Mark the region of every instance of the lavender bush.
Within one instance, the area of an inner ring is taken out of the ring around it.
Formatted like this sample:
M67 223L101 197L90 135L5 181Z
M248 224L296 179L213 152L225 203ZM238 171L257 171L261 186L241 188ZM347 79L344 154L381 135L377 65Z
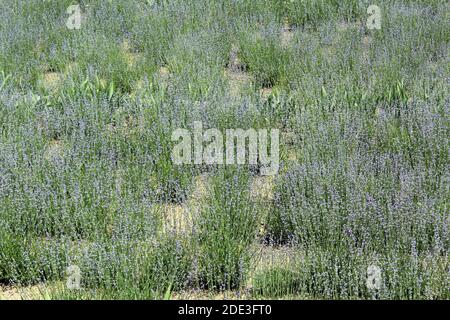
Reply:
M187 293L195 297L234 292L238 297L349 299L449 299L449 149L448 48L450 43L447 0L379 1L381 29L367 28L367 1L277 1L273 0L119 1L79 0L82 17L80 30L67 28L67 9L74 1L4 0L0 3L0 224L0 286L27 287L43 283L54 299L151 299L174 298ZM281 130L280 171L271 179L260 176L260 166L175 165L171 159L171 132L178 128L192 129L194 121L201 121L205 128L275 128ZM81 290L66 288L67 266L77 265L81 272ZM372 270L380 270L379 279L371 283Z

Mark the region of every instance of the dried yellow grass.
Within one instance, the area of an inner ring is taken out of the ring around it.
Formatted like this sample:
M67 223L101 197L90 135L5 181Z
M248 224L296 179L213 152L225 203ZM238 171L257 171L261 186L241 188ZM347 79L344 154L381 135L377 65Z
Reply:
M63 78L61 74L57 72L45 72L43 76L43 78L42 83L44 88L49 91L52 91L58 88L61 83Z
M62 141L57 139L53 139L55 140L50 141L47 147L44 152L44 158L48 161L55 161L62 160L64 155L64 145Z
M250 187L250 194L253 200L263 202L272 201L274 198L274 189L275 185L273 176L257 176L252 179Z

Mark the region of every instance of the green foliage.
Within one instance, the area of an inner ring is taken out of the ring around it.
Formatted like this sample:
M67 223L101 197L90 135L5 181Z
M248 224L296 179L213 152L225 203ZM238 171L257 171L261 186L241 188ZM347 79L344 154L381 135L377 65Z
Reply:
M251 291L251 297L354 299L449 299L448 138L448 52L450 37L447 0L412 0L378 1L382 16L381 30L368 30L366 24L368 3L361 1L314 0L289 1L267 0L79 1L83 16L81 30L70 30L65 26L72 1L0 1L0 221L0 284L24 286L39 283L64 287L68 265L80 266L82 291L59 288L50 294L54 299L170 299L180 292L201 289L213 294L223 290ZM281 129L281 165L274 179L273 197L261 199L253 194L257 168L246 166L175 165L171 159L171 133L178 128L192 129L193 121L202 121L204 128ZM268 245L292 250L299 257L294 265L287 263L255 270L257 246L267 249ZM192 218L192 223L181 232L164 230L167 206ZM367 266L374 264L382 269L382 286L377 292L366 288ZM201 173L207 175L206 198L200 198L196 180Z
M200 272L199 272L200 284L212 289L232 289L237 288L245 278L245 274L249 267L251 255L250 246L255 239L257 222L255 208L249 203L248 184L248 178L247 173L240 170L224 170L217 173L213 182L211 195L201 212L198 221L198 243Z

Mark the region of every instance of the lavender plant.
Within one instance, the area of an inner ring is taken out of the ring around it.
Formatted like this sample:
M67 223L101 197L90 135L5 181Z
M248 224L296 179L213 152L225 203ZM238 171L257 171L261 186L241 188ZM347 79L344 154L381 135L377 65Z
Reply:
M449 145L448 52L450 36L447 13L450 6L446 0L404 0L376 1L382 16L379 30L367 28L367 1L277 1L273 0L119 1L80 0L81 28L67 28L67 9L74 1L4 0L0 2L0 220L0 286L24 287L41 284L49 288L54 299L161 299L185 293L212 295L231 291L259 298L382 299L449 299ZM260 176L260 166L175 165L171 158L171 133L178 128L192 129L194 121L201 121L205 128L275 128L281 131L280 169L272 181ZM67 267L75 264L81 270L80 290L66 287ZM169 218L180 222L188 216L192 221L179 230L169 224ZM198 187L199 177L205 177L205 185ZM374 274L381 278L369 281Z

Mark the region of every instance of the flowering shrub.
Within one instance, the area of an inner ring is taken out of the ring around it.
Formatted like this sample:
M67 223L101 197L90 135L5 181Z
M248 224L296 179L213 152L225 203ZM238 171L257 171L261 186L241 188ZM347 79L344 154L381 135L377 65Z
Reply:
M49 288L51 298L160 299L187 293L210 295L232 291L251 297L351 299L449 299L449 200L448 52L450 37L447 1L377 1L376 28L368 28L368 6L360 1L195 0L151 1L79 1L80 14L70 16L67 11L73 0L53 1L4 0L0 2L0 210L0 285L29 286L40 283ZM191 131L196 121L209 129L275 129L280 131L278 173L269 179L261 173L261 165L177 164L171 160L172 132L180 127ZM81 286L63 286L76 275ZM75 28L67 28L68 19L81 19Z

